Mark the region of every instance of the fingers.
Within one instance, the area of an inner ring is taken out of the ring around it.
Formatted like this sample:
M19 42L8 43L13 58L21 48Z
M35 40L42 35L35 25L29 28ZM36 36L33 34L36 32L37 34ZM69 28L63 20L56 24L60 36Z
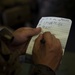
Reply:
M36 52L37 53L39 49L40 45L40 41L42 38L42 34L40 34L35 40L32 53L34 56Z
M24 41L24 39L29 37L32 36L39 34L41 32L41 28L33 28L27 27L24 27L17 29L13 34L15 38L20 39L20 40L23 39Z
M23 27L21 28L20 28L13 32L14 40L13 41L14 45L16 43L17 44L21 44L25 42L31 38L29 37L39 34L41 32L41 28L33 28L27 27Z
M54 35L49 32L45 32L43 35L43 37L45 41L45 45L48 49L49 47L54 49L55 51L55 49L62 50L61 44L59 39L57 39ZM61 49L58 49L59 48Z
M44 41L45 39L45 44L47 45L49 45L47 44L52 45L53 37L51 33L49 32L45 32L43 35Z
M33 49L33 59L36 64L42 64L48 66L55 71L59 64L62 57L62 49L61 44L59 40L60 39L57 39L54 35L49 32L46 32L44 33L38 37L35 41ZM44 44L40 42L43 38L45 42Z
M44 35L40 34L35 41L36 46L37 44L40 45L40 40L42 40L43 36Z
M36 39L34 43L34 50L35 48L39 48L40 44L40 40L44 37L43 36L41 33ZM37 50L38 49L36 49L36 50Z
M41 32L41 28L40 27L38 28L26 28L24 29L28 31L26 32L25 30L25 35L28 36L33 36L39 34Z

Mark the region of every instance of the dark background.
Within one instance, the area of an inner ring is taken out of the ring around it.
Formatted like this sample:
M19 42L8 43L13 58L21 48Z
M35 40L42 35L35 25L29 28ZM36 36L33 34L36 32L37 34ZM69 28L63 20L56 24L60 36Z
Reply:
M57 75L75 75L75 64L74 66L75 62L75 0L0 0L0 25L3 26L9 27L14 30L15 30L21 27L24 27L28 26L32 27L36 27L38 22L41 17L48 16L52 16L61 17L68 18L72 20L72 24L70 32L67 43L65 50L65 55L64 53L63 59L60 66L59 70L57 71ZM23 68L24 70L24 67Z

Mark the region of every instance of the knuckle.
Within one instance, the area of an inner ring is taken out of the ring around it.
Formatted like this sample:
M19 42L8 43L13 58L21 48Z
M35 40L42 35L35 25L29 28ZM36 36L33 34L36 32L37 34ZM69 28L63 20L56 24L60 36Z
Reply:
M47 46L52 47L52 43L50 42L46 42L46 44Z

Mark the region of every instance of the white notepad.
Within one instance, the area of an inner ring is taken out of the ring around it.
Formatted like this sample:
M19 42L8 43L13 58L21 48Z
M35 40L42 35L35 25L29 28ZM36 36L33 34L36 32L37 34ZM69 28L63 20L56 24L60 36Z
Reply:
M62 48L64 54L64 52L65 48L69 34L72 22L70 19L63 18L55 17L42 17L39 22L37 26L37 27L41 27L42 29L41 33L43 33L47 31L49 31L56 36L56 39L57 37L60 41L63 49ZM39 36L37 35L38 36L33 36L28 46L26 53L28 54L32 54L33 47L35 39Z

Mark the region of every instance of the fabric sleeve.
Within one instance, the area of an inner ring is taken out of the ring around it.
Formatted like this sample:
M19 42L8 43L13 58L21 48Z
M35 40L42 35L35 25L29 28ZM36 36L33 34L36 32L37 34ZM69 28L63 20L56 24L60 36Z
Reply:
M40 64L36 64L38 65L32 66L31 70L30 75L55 75L55 73L52 69L47 66Z

